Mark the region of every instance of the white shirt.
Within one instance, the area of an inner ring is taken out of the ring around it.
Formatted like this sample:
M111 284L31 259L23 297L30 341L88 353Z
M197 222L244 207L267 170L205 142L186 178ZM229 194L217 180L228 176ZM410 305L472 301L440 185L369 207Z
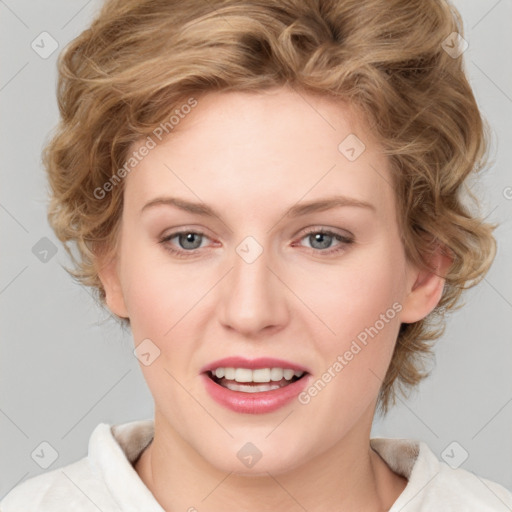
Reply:
M162 508L137 474L132 464L153 438L154 426L153 419L135 421L113 426L102 423L95 428L90 437L87 456L73 463L28 479L12 489L0 503L0 512L164 512ZM461 468L453 469L444 462L440 462L424 442L410 439L372 438L369 443L394 472L407 478L408 484L388 512L503 512L512 510L512 493L497 483L487 480Z

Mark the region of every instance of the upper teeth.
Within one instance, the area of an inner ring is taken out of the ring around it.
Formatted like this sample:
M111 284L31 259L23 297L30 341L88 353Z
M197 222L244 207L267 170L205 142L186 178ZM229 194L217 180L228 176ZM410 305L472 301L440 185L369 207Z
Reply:
M221 367L214 370L211 372L218 378L225 378L229 380L234 380L238 382L262 382L279 381L283 379L283 377L287 380L291 380L295 374L296 377L300 377L305 373L302 371L296 371L291 369L275 368L265 368L252 370L244 368L225 368Z

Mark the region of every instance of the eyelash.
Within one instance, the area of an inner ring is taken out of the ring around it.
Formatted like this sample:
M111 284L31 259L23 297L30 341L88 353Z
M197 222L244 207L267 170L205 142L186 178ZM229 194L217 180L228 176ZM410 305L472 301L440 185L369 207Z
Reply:
M348 236L344 236L327 229L310 228L303 234L299 240L301 240L312 234L319 234L331 236L335 239L341 242L336 248L332 249L323 250L311 248L305 248L323 256L327 256L341 252L346 248L344 247L354 243L354 239ZM177 250L169 244L170 240L180 235L192 234L202 236L206 236L204 233L191 230L181 230L167 235L159 240L165 250L180 258L185 258L194 256L200 248L189 250Z

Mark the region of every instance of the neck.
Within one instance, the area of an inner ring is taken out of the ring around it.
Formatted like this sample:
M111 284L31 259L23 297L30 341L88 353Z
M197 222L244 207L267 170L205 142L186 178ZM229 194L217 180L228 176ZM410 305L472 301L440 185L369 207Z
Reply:
M359 424L329 450L288 471L278 473L248 476L220 471L210 464L157 414L155 414L155 438L142 454L135 465L135 469L144 483L165 510L197 510L212 512L224 511L228 507L247 512L261 512L267 510L297 511L301 509L316 512L327 510L338 510L351 511L362 510L379 512L389 509L407 484L406 479L392 472L380 456L370 448L369 440L371 416L368 429L361 429Z

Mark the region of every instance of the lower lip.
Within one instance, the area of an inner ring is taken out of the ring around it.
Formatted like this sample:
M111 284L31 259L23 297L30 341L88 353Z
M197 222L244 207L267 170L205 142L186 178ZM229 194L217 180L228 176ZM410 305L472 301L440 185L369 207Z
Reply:
M206 389L212 398L218 403L235 412L251 414L258 414L269 413L279 409L289 403L301 393L306 386L309 375L304 376L298 380L281 388L269 391L252 393L248 393L227 389L213 381L206 373L202 373L202 377L205 383Z

